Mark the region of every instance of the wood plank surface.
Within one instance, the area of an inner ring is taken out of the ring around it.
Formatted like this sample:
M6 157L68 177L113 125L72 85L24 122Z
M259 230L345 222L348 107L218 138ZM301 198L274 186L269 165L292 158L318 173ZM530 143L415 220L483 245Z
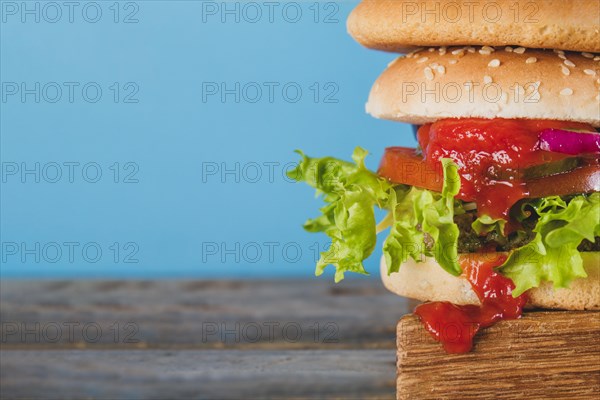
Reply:
M177 349L244 348L292 349L307 348L341 349L346 348L395 348L395 322L403 315L411 311L417 303L399 297L387 291L378 279L345 280L337 285L325 279L306 280L212 281L182 280L132 281L47 281L3 280L0 284L0 318L3 349L38 348L167 348Z
M395 395L395 321L414 307L414 303L387 292L377 279L347 280L337 285L325 280L197 281L191 280L130 281L83 280L79 281L29 281L8 279L0 281L0 398L91 399L266 398L319 398L392 399Z
M222 399L295 398L386 399L393 399L395 394L395 360L393 350L332 350L328 351L306 350L302 351L216 350L81 350L43 351L4 350L0 359L0 398L67 399L95 398L104 399Z
M473 351L466 354L450 355L445 353L437 342L425 330L416 316L408 315L401 319L397 327L398 355L397 399L596 399L600 398L600 312L562 312L528 312L521 320L503 321L477 334Z

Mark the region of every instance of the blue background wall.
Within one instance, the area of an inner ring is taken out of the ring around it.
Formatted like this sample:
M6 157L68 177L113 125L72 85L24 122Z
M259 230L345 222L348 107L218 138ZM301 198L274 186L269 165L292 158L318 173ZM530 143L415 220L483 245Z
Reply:
M0 79L2 83L0 156L2 161L1 206L2 277L223 277L312 276L317 253L327 245L327 238L302 231L303 220L316 214L321 202L306 185L288 182L283 173L297 158L292 150L300 148L310 155L349 157L354 147L360 145L372 152L368 165L375 169L385 146L415 144L408 125L376 120L364 113L364 104L373 81L394 56L364 49L346 34L345 19L357 2L275 2L271 9L262 2L142 1L116 3L112 1L77 2L72 10L60 3L2 1ZM378 254L367 261L367 267L377 276ZM222 97L222 82L232 91Z

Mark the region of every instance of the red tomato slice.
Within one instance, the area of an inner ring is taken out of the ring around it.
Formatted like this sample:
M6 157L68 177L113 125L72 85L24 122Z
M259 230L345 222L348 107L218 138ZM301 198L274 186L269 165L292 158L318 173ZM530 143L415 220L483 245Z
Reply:
M378 174L394 183L402 183L408 185L431 190L441 192L443 183L443 174L441 169L441 165L437 168L432 168L429 164L424 161L422 156L416 153L416 149L401 147L390 147L386 149L378 170Z
M537 198L556 195L560 195L558 196L580 193L600 192L600 168L596 165L590 165L574 169L566 173L554 175L534 180L530 180L525 183L529 198Z
M417 154L416 149L400 147L389 147L385 151L378 170L378 174L392 182L404 184L434 191L441 192L443 183L443 175L440 162L439 168L434 169L424 161L421 155ZM537 198L556 195L565 195L600 191L600 168L596 163L574 169L568 172L531 180L524 182L526 197L531 198ZM499 195L502 189L498 188Z

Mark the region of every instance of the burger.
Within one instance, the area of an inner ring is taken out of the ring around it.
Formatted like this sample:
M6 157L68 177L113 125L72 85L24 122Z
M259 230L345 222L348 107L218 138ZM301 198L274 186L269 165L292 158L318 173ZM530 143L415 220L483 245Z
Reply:
M600 132L600 4L591 1L565 2L547 1L533 2L538 8L538 23L531 25L501 21L492 26L476 20L469 23L435 23L410 18L403 25L407 1L367 1L362 2L349 18L349 31L360 43L376 49L407 52L391 62L372 87L365 110L374 117L412 124L416 127L417 148L390 147L385 150L377 172L365 168L366 150L356 147L351 162L330 157L312 158L299 151L301 160L289 176L314 188L324 201L319 215L303 224L306 231L323 233L331 237L331 247L322 253L315 269L318 276L329 266L335 267L335 282L342 280L347 272L367 274L362 262L374 252L378 235L383 242L381 269L384 286L398 295L424 301L415 310L427 330L451 353L469 352L476 332L500 320L520 318L524 308L600 310ZM472 326L448 342L438 330L441 323L468 322ZM384 219L376 220L376 208L388 211ZM418 3L428 7L437 2L427 1Z

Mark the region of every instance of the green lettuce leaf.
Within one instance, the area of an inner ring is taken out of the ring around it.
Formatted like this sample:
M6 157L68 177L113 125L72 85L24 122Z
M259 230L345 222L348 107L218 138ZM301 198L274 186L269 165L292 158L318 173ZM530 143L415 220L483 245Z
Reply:
M390 193L390 205L391 212L389 213L391 226L390 232L383 245L383 252L388 270L388 274L399 271L400 265L408 260L409 256L416 260L421 261L424 254L431 253L431 248L427 248L425 241L425 236L422 230L418 229L419 220L414 206L423 199L420 198L425 191L410 187L398 187Z
M457 262L457 248L458 228L453 222L454 197L460 188L460 179L455 166L449 159L443 161L445 180L442 194L403 185L394 185L365 168L364 162L367 152L361 148L356 148L353 155L354 164L332 158L310 158L300 152L302 159L296 168L288 173L289 178L305 182L322 194L326 204L321 210L321 215L306 222L303 227L309 232L325 232L332 240L330 248L321 254L316 266L316 276L321 275L325 267L331 264L336 268L335 281L339 282L347 271L367 274L362 263L375 249L377 232L391 225L391 232L384 244L384 253L389 266L389 273L396 271L408 255L418 261L425 255L434 256L447 271L455 275L461 274L461 270ZM378 227L375 219L374 206L391 211ZM429 247L423 243L427 234Z
M424 217L423 230L431 235L435 241L434 248L434 255L436 260L442 267L446 271L454 275L460 275L462 270L458 263L458 248L457 243L459 235L459 230L457 225L453 222L454 214L454 198L458 193L460 189L460 177L458 173L458 167L453 163L451 159L441 159L444 177L443 186L441 197L432 204L432 207L423 208ZM435 192L428 192L432 194Z
M487 234L491 232L495 232L502 237L504 234L504 230L507 220L500 218L494 219L487 215L483 215L477 218L472 224L472 229L479 235L483 235Z
M555 288L567 287L573 279L588 277L583 267L583 260L577 248L584 238L593 242L595 237L600 235L600 193L594 193L590 195L579 195L567 201L557 196L553 196L528 202L522 208L522 213L529 215L535 212L539 218L533 231L537 233L534 240L512 252L501 268L502 273L512 279L516 287L512 295L517 296L531 288L539 286L541 282L549 281L553 282Z
M332 158L310 158L298 151L303 159L294 170L288 172L289 177L298 181L303 181L316 189L319 194L323 194L326 205L321 209L322 215L306 222L304 228L311 232L324 232L331 238L332 242L328 250L321 253L316 268L316 276L321 275L325 267L330 264L336 267L335 279L336 283L344 278L344 273L349 271L367 275L362 262L374 251L376 243L376 224L374 206L381 208L386 206L392 185L364 167L364 160L368 152L357 146L352 157L355 164Z
M400 266L409 256L418 261L422 261L423 256L434 257L444 270L454 275L460 275L462 270L458 263L457 244L459 229L453 220L454 216L454 199L460 188L460 178L456 167L450 159L442 159L444 178L443 190L441 194L413 187L394 191L390 197L390 207L393 220L390 233L383 246L383 251L388 267L388 274L399 271Z

